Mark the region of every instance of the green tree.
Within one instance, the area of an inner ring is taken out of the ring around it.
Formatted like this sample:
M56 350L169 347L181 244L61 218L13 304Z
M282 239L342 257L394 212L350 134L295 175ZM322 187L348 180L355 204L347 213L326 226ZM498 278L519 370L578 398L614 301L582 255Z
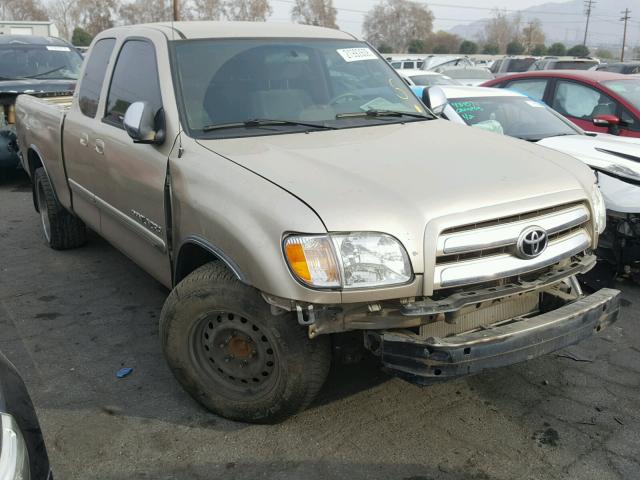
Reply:
M483 54L492 55L497 55L499 52L499 45L493 43L489 43L484 45L482 52Z
M546 55L548 51L547 47L543 44L536 44L531 51L531 55L536 56L544 56Z
M89 46L93 38L87 31L80 27L76 27L73 31L71 42L75 46L83 47L84 46Z
M427 51L437 54L458 53L462 39L457 35L443 31L439 31L430 35L426 40L426 45Z
M567 55L571 56L580 57L584 57L589 56L590 52L590 51L587 46L581 45L575 45L575 46L571 48L567 51Z
M393 49L390 45L386 44L382 43L384 44L380 44L377 49L379 53L383 54L387 54L394 53L393 50Z
M426 48L425 43L423 40L416 39L409 41L408 48L408 53L411 54L417 54L424 53L426 52Z
M466 40L461 43L459 50L460 55L461 54L465 54L470 55L477 53L478 49L478 45L474 42L467 40Z
M567 50L564 44L559 42L552 44L548 49L547 54L553 56L563 56L567 54L566 50Z
M523 45L519 42L514 40L508 43L506 49L506 53L509 55L521 55L524 53L525 49Z
M614 57L613 53L609 50L602 48L598 48L595 54L598 58L609 59L613 59Z

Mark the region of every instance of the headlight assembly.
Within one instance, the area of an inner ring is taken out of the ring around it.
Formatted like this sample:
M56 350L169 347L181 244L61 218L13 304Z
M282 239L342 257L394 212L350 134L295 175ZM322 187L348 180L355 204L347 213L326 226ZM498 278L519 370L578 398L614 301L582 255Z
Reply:
M284 245L285 256L292 271L299 280L310 286L318 288L340 288L345 289L372 288L403 284L409 282L412 277L412 270L408 256L400 242L390 235L372 232L356 232L324 235L293 235L285 238Z
M594 219L594 225L598 234L602 234L606 227L606 208L605 204L604 199L597 184L594 184L591 197Z

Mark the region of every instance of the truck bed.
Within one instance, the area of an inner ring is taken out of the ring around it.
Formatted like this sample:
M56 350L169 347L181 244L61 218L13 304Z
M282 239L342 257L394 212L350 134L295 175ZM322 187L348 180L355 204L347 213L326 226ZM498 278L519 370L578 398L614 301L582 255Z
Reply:
M72 96L61 96L39 97L22 93L16 100L16 124L18 135L18 143L20 150L21 163L29 175L33 175L33 165L29 161L29 151L35 148L52 183L61 186L67 184L64 168L62 145L62 132L65 116L72 103ZM70 204L70 193L60 188L57 190L58 198L62 205L68 208Z

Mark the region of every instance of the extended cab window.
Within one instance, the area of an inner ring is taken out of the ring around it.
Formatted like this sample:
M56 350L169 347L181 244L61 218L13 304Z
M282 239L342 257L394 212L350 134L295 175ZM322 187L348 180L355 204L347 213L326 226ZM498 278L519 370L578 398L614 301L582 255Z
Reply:
M122 128L122 124L126 111L131 104L138 101L147 102L154 111L160 110L162 104L154 46L148 42L141 40L128 40L121 49L114 69L108 95L105 121L115 126Z
M97 112L99 98L109 60L115 44L115 39L102 39L95 44L88 60L80 86L79 95L79 106L82 113L89 117L94 118Z

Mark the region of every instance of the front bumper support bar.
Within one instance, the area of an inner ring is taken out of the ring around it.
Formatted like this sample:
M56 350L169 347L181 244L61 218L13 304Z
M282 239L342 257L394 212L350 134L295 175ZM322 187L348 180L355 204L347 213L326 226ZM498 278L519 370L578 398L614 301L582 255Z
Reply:
M620 308L620 291L611 289L604 289L556 309L534 317L520 319L507 324L444 338L421 338L415 334L395 331L381 332L378 338L383 364L399 376L414 383L427 384L464 375L474 374L486 369L502 367L538 357L576 343L603 329L617 320ZM368 335L376 335L375 331Z

